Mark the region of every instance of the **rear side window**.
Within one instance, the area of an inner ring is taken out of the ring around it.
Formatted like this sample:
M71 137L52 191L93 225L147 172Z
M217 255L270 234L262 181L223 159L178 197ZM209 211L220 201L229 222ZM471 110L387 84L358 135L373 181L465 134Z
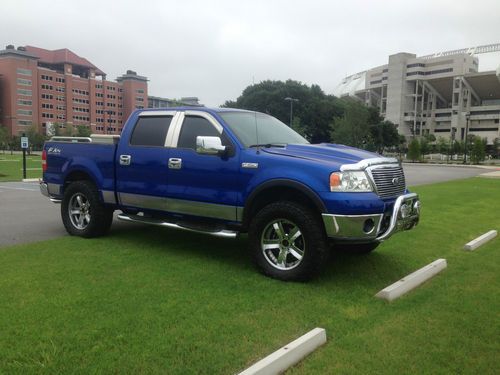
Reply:
M130 144L134 146L164 146L165 140L172 118L172 116L163 116L159 117L140 117L136 124L131 137Z
M221 137L221 135L213 125L209 121L204 118L195 116L186 116L183 123L177 146L179 148L187 148L191 149L196 150L196 140L197 136L214 136Z

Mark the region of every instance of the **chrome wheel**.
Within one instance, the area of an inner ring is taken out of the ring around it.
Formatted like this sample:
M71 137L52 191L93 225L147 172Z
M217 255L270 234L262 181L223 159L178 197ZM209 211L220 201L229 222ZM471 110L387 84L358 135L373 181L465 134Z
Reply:
M76 228L80 230L86 229L89 224L91 219L90 212L90 203L86 196L81 193L75 193L70 199L68 207L68 211L70 220L72 225Z
M292 222L284 219L275 219L267 225L262 233L261 240L261 249L265 259L275 268L282 270L289 270L298 266L301 262L303 258L305 250L305 240L299 227Z

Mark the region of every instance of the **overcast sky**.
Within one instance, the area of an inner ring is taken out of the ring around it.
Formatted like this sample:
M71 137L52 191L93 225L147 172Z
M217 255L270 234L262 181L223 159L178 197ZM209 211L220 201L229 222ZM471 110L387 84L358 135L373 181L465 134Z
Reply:
M318 84L329 94L343 77L387 62L387 55L403 51L423 55L448 50L500 42L500 0L370 1L261 0L229 1L112 1L108 0L92 1L44 1L2 0L0 30L2 49L8 44L35 46L50 49L68 48L96 65L113 79L130 69L149 78L149 94L172 98L196 96L206 105L217 106L228 100L237 98L246 86L268 79L277 80L295 79L308 84ZM500 54L483 58L479 54L480 68L495 69L500 63Z

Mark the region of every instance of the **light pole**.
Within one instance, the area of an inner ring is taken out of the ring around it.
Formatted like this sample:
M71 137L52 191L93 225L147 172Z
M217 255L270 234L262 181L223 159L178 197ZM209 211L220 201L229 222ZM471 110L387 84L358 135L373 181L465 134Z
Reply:
M465 134L464 153L464 157L463 164L466 164L467 156L468 137L468 132L470 117L470 112L467 112L466 115L466 121Z
M295 98L289 97L284 98L285 101L289 101L290 103L290 128L292 127L293 115L293 102L297 102L300 100Z

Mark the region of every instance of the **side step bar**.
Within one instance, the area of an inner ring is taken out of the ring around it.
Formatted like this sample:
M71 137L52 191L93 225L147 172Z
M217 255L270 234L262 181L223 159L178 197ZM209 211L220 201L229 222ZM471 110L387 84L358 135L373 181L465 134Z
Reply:
M234 231L224 230L213 231L207 230L205 231L182 226L178 224L173 223L159 219L150 218L137 215L131 215L123 213L117 215L118 219L123 221L134 222L153 225L160 226L177 229L181 229L193 232L207 234L219 237L232 238L236 238L238 233Z

